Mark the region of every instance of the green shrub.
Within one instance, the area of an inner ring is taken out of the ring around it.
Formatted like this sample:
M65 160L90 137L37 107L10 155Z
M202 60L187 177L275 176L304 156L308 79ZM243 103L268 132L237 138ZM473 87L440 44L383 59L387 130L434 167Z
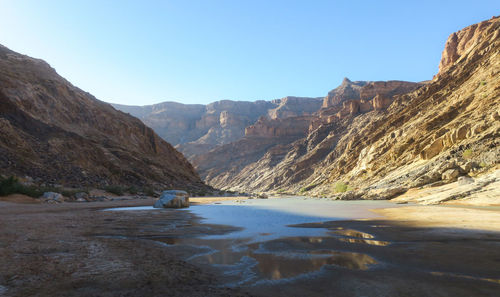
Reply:
M26 186L20 183L16 177L12 176L6 178L0 178L0 196L4 196L12 194L21 194L36 198L42 196L45 191L41 188L38 188L34 186Z
M153 188L149 187L145 187L143 190L143 191L146 196L155 197L156 195L156 194Z
M309 191L317 186L319 184L309 184L309 185L304 187L299 190L300 193L303 193Z
M335 191L339 193L347 192L352 190L352 187L351 187L347 184L343 182L337 182L335 186Z
M465 158L470 158L472 155L472 151L471 149L467 149L462 153L462 157Z
M116 195L121 196L124 194L124 190L123 187L116 185L112 185L104 188L104 190L108 192Z
M127 188L126 192L130 193L128 194L136 195L138 193L138 189L134 186L131 186Z

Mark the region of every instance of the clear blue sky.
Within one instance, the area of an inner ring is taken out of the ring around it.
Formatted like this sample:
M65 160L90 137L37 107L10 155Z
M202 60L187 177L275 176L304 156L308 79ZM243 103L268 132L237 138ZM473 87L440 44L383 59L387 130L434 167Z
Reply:
M186 103L206 103L222 99L245 100L270 99L291 95L302 96L323 96L346 76L353 80L388 80L392 79L418 81L430 79L436 73L442 49L449 34L464 27L500 14L500 1L400 1L279 1L233 0L179 1L31 0L0 0L0 43L18 52L46 60L63 76L77 86L105 101L127 104L144 105L170 100Z

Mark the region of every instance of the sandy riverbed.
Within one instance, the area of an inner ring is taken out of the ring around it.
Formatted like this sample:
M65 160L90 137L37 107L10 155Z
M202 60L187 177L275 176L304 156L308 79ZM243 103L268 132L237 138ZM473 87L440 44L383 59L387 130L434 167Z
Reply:
M237 229L229 226L203 224L191 212L172 210L120 212L100 211L112 207L152 205L153 199L139 200L83 203L43 204L0 203L0 295L11 296L287 296L497 296L500 291L500 230L498 226L498 211L432 206L413 206L375 211L387 217L364 220L352 220L302 224L303 228L326 228L330 235L280 238L249 246L249 255L262 260L259 269L273 279L246 285L227 285L234 277L221 273L220 268L188 259L200 252L200 247L183 245L181 241L212 234L224 234ZM319 255L312 261L289 261L282 258L283 253L294 255ZM233 197L191 198L196 203L236 199ZM296 269L312 271L290 278ZM231 241L222 239L216 244L232 246Z

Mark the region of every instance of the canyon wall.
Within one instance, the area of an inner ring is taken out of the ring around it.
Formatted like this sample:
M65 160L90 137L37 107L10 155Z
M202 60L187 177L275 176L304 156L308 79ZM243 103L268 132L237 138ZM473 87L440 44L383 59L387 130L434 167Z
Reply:
M213 186L240 191L257 191L299 193L316 196L337 195L343 199L380 199L389 198L415 187L444 184L454 181L460 176L473 176L497 167L500 159L500 79L500 39L499 18L493 18L450 35L450 39L457 42L448 42L445 48L439 74L433 80L426 83L388 82L362 82L346 80L326 96L321 109L312 120L306 135L289 143L280 143L262 150L256 146L251 137L246 139L246 146L240 145L239 156L245 151L251 155L260 150L261 158L245 164L238 160L237 166L225 165L226 171L212 170L205 162L205 158L196 159L193 163L205 180ZM218 150L218 154L231 156L232 145L225 145ZM259 129L260 133L268 141L274 130ZM339 185L349 185L350 190L343 193L337 193ZM215 150L210 157L216 158Z
M22 177L28 176L36 182L46 184L56 184L74 187L100 187L109 185L148 186L159 189L170 188L206 188L192 166L179 152L138 119L117 110L110 105L98 100L88 93L79 89L60 76L46 62L14 52L0 45L0 174L6 176L14 175Z

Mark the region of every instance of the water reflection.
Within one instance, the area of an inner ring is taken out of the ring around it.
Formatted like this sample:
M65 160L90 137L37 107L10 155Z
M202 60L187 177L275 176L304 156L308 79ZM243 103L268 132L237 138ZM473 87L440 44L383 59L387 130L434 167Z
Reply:
M370 240L355 238L339 238L337 239L344 242L353 243L357 243L373 245L378 246L386 246L390 244L390 242L384 241L374 240Z
M366 270L377 264L376 260L367 254L336 250L335 242L359 243L380 246L387 246L389 242L377 240L371 234L355 230L339 228L334 230L323 227L298 226L299 224L320 223L334 220L357 219L374 216L368 210L374 208L392 206L387 203L362 202L350 203L343 202L339 203L313 200L289 199L270 199L263 201L248 201L243 205L235 203L223 202L217 205L202 205L189 208L189 211L202 218L203 223L235 226L242 228L238 231L217 235L178 238L172 237L143 238L160 242L169 248L190 251L191 255L184 259L199 265L208 265L221 270L221 274L227 276L226 285L234 284L235 286L269 280L280 280L301 277L308 277L313 273L323 273L325 267L359 270Z
M374 237L373 235L355 230L349 229L341 229L339 230L331 231L331 233L339 235L347 236L351 237L369 239L373 239Z
M176 245L180 248L187 245L192 246L209 247L210 251L203 250L188 259L198 264L217 267L227 274L240 278L239 283L261 279L276 280L295 277L309 273L319 271L326 265L350 269L363 270L369 269L372 265L377 264L376 260L366 254L322 249L314 249L314 244L320 244L326 239L321 237L287 237L264 243L254 243L250 238L234 240L224 239L180 238L154 238L155 241ZM309 243L313 246L303 247L301 243Z

